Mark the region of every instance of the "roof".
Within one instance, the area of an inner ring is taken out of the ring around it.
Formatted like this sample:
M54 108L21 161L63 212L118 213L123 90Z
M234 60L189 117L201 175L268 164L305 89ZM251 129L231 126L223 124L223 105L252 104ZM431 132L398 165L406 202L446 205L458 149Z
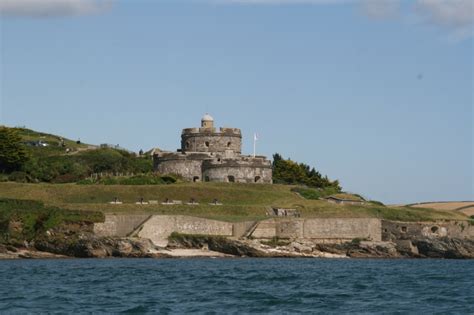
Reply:
M207 112L202 118L202 121L214 121L213 117L208 114Z

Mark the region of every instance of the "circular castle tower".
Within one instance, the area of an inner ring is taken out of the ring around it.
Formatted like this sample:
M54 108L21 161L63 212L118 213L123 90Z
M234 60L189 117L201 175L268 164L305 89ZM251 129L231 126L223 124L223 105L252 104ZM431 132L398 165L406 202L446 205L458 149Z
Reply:
M209 114L205 114L201 120L201 128L191 128L183 129L181 139L181 150L183 153L190 152L205 152L222 153L230 151L236 154L241 154L242 139L241 130L236 128L221 128L217 131L214 125L214 119Z

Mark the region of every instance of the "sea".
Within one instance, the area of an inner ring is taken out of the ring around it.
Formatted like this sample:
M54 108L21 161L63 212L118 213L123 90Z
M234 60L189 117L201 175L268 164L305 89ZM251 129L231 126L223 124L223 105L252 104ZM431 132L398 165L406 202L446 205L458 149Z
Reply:
M196 259L75 259L53 260L0 260L0 313L26 314L30 313L73 314L87 313L164 314L233 314L266 313L287 314L297 313L320 314L474 314L474 260L428 260L315 259L262 259L240 258Z

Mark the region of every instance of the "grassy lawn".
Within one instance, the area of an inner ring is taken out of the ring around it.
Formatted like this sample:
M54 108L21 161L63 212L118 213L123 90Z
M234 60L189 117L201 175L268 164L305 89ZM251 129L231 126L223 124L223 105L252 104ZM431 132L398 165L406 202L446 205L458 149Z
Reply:
M41 201L48 205L73 210L89 210L121 214L129 213L166 214L175 214L188 215L228 221L239 221L265 219L267 210L271 207L280 207L297 208L303 217L344 218L370 217L404 221L461 220L468 220L466 216L461 213L430 209L401 207L393 208L370 204L357 206L349 205L338 205L319 200L307 200L291 191L292 186L213 183L183 183L168 185L139 185L135 186L113 185L40 184L39 184L0 183L0 198L9 198ZM196 206L180 205L138 205L134 204L141 198L162 202L167 198L171 200L179 200L186 202L193 198L201 204ZM107 204L116 197L125 204L119 205ZM220 206L209 205L216 198L224 205Z

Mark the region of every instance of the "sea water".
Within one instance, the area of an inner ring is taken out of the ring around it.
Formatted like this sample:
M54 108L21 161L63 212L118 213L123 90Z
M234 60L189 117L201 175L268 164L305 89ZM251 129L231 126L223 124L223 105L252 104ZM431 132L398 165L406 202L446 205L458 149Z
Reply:
M65 259L61 260L20 260L0 261L0 312L5 313L223 313L245 313L363 313L474 314L474 261L450 260L416 260L288 259Z

